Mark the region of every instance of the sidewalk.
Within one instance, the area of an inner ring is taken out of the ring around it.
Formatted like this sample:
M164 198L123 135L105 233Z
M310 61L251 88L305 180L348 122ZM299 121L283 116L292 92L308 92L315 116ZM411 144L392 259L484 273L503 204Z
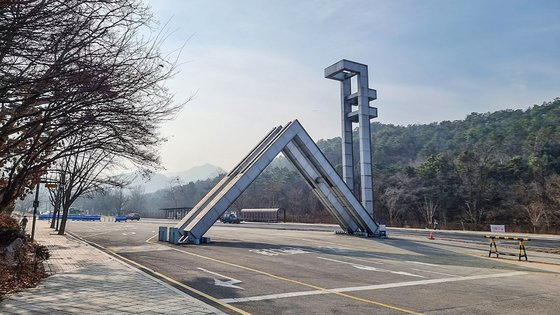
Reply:
M99 250L71 237L57 235L49 228L47 222L37 221L36 240L41 244L48 246L51 256L45 268L51 275L37 287L10 295L0 304L0 314L62 314L66 313L93 314L137 314L172 313L197 315L202 314L225 314L217 309L200 301L165 283L134 268L129 266Z

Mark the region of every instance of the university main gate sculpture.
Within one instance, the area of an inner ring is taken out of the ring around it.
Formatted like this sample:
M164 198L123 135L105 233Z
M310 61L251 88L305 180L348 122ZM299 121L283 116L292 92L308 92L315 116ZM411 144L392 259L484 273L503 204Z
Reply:
M368 88L367 66L347 60L343 60L325 69L325 77L341 81L341 97L343 140L343 180L325 157L297 119L285 125L274 128L250 151L248 155L211 190L175 227L179 234L173 243L199 243L204 240L204 235L210 228L228 209L243 192L273 160L278 154L283 153L299 172L317 197L336 220L343 230L350 234L372 236L379 233L379 225L373 220L373 183L372 179L370 119L377 116L377 109L369 106L369 101L376 99L376 91ZM353 193L354 179L352 141L352 122L359 123L361 203ZM351 79L355 75L358 85L355 93L351 93ZM356 110L352 110L353 106L357 106Z

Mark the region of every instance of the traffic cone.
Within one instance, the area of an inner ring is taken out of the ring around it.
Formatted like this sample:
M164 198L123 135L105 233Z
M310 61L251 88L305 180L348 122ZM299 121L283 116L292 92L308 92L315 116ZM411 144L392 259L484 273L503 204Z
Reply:
M433 233L431 230L429 233L429 239L431 240L435 240L434 235L433 237Z

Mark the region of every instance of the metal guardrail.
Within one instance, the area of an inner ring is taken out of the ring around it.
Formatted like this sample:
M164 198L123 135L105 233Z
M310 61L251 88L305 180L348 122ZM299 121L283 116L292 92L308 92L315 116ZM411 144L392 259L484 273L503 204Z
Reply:
M520 237L498 236L487 236L489 235L483 237L491 240L490 245L488 257L491 257L492 254L495 254L498 259L499 255L503 255L514 256L518 257L519 261L524 257L526 262L528 260L526 251L525 246L525 242L530 241L530 239L526 237ZM496 240L501 240L515 241L519 241L519 250L518 254L502 252L499 252L497 247Z

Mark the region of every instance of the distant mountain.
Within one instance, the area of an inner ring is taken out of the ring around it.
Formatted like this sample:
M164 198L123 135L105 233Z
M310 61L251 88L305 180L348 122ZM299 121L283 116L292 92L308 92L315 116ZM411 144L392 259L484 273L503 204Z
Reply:
M226 172L225 170L217 166L209 164L203 164L205 165L196 166L189 169L185 171L175 172L167 172L163 174L168 178L173 179L178 179L181 183L185 184L192 181L203 180L215 177Z
M163 174L157 173L151 174L150 178L145 178L135 173L131 173L120 175L124 178L131 180L129 187L136 186L143 186L146 193L151 193L161 189L164 189L179 184L183 185L194 181L210 179L227 172L225 170L217 166L209 164L203 164L205 165L196 166L184 171L176 172L167 172Z

